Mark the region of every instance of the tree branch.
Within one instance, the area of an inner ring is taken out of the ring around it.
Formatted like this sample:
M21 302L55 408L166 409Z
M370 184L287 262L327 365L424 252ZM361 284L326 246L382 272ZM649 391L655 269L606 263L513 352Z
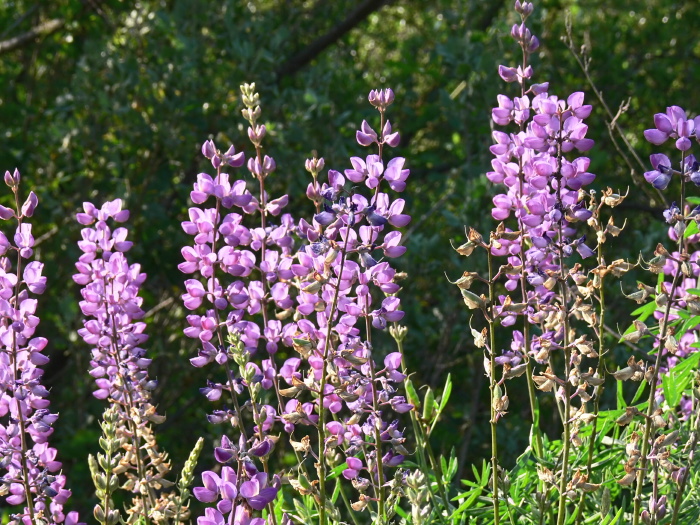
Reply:
M28 31L20 35L0 42L0 54L14 50L32 41L38 37L50 34L56 31L65 25L65 19L53 19L42 23L34 27Z
M344 20L333 28L328 32L315 40L300 52L285 62L277 71L277 78L294 75L297 71L301 69L319 55L327 48L345 35L345 34L358 25L371 14L390 2L392 0L363 0Z

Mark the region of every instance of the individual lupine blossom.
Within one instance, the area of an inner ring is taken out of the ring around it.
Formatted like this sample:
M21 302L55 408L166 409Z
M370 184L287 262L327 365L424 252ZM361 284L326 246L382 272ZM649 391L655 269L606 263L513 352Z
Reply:
M125 454L116 472L125 474L127 481L123 486L135 494L128 512L135 519L145 514L154 519L167 515L174 515L178 512L174 494L161 490L173 484L164 477L170 472L170 464L166 453L159 450L151 425L163 422L165 417L158 415L151 401L151 392L158 384L147 375L151 361L142 345L148 340L142 307L143 299L138 295L146 277L138 264L129 264L125 254L133 245L127 240L128 230L123 227L110 228L109 221L122 223L129 219L129 210L123 209L121 199L104 203L100 209L88 202L83 204L84 212L76 214L77 222L86 227L81 230L82 239L78 244L83 253L76 264L77 273L73 277L74 281L82 286L80 308L86 318L78 333L86 343L92 347L89 373L95 380L97 389L92 393L97 399L106 400L118 406L119 420L117 435L124 439ZM180 514L186 513L186 509L180 509Z
M42 366L50 361L44 353L48 340L35 334L39 321L36 297L46 290L46 277L42 276L43 266L41 262L29 260L33 253L34 240L31 224L25 220L32 216L38 203L36 195L31 191L24 204L16 210L0 206L0 218L4 221L13 220L17 222L13 243L0 231L0 495L8 505L23 509L10 515L11 524L28 523L41 519L48 523L76 523L79 517L74 511L65 515L63 507L72 492L66 488L66 477L61 473L61 464L57 459L57 450L48 444L58 415L50 411L49 392L41 383L43 372ZM20 172L5 172L4 180L15 195L15 201L19 203Z
M405 453L402 433L396 422L377 422L384 413L408 411L412 408L397 392L397 384L403 380L398 353L386 357L383 368L370 361L373 347L356 325L362 317L379 330L403 317L398 297L397 273L383 257L396 257L404 253L400 231L388 230L389 226L405 226L411 218L403 213L404 200L391 198L379 188L383 181L396 191L403 191L409 173L401 157L386 163L376 154L364 158L354 157L345 175L331 169L327 183L320 184L316 178L324 166L323 158L306 161L314 179L306 193L316 203L318 212L310 221L295 221L287 213L274 222L287 202L286 196L271 200L260 184L262 200L250 194L243 179L229 184L229 176L222 172L224 161L216 161L217 176L199 174L191 199L199 204L214 196L213 208L190 208L190 220L183 223L184 231L194 236L194 246L183 248L184 262L178 267L185 273L202 275L187 280L183 300L188 310L206 309L206 313L189 314L186 335L199 340L199 351L191 361L197 367L216 364L226 369L225 382L210 381L201 393L225 404L208 416L215 423L229 421L241 430L237 446L225 435L215 453L218 463L239 465L237 478L222 482L223 477L208 471L203 475L204 489L194 490L200 501L219 502L198 523L215 523L240 513L251 516L276 497L280 479L261 473L256 461L269 455L275 442L268 437L277 424L297 439L300 434L314 433L321 411L328 410L339 419L327 424L326 448L341 446L349 458L364 449L369 451L362 461L353 457L344 476L363 492L376 482L379 450L385 468L399 465ZM291 399L273 405L252 401L255 427L249 432L237 407L244 404L243 393L278 388L280 395ZM387 120L378 134L366 121L357 134L358 144L392 146L400 139ZM251 174L261 183L276 168L273 158L257 155L246 163ZM251 122L249 137L257 148L266 130L255 122L260 113L255 94L243 115ZM391 89L371 92L369 101L382 111L394 100ZM230 208L249 214L264 213L265 227L245 227L243 216ZM280 345L293 348L300 354L278 365L274 359ZM202 149L205 156L222 155L209 140ZM347 191L353 183L371 189L369 196ZM240 166L244 161L229 147L228 154ZM302 393L322 391L323 395L304 400ZM256 479L256 492L243 488ZM324 372L340 383L322 380ZM259 493L257 504L246 496ZM384 446L376 446L377 436ZM375 394L378 411L374 413Z
M591 106L584 103L584 93L576 92L562 99L548 93L549 83L527 85L534 74L530 65L517 67L499 66L499 74L507 82L517 82L521 88L521 96L513 98L498 95L498 107L491 110L494 123L504 126L514 122L520 130L513 132L493 131L495 144L490 148L493 155L492 169L486 176L492 183L505 185L506 191L493 197L492 217L503 222L513 215L517 220L519 235L507 228L492 241L492 255L506 257L513 270L505 273L507 291L513 291L519 286L520 268L523 264L528 284L525 310L512 308L507 297L502 295L496 308L502 325L514 325L517 315L526 314L529 322L543 326L543 335L550 333L556 338L562 335L561 329L550 330L543 324L557 308L550 305L556 295L552 289L565 261L576 252L582 258L591 257L594 252L587 244L585 235L577 234L574 223L587 221L592 215L584 203L582 189L594 181L595 175L589 172L590 159L586 157L565 158L565 154L578 151L585 152L593 146L593 141L586 137L588 128L583 121L591 114ZM526 58L539 47L539 42L524 23L532 10L532 3L517 1L515 7L523 22L512 27L511 35L522 48ZM534 339L530 351L540 343Z

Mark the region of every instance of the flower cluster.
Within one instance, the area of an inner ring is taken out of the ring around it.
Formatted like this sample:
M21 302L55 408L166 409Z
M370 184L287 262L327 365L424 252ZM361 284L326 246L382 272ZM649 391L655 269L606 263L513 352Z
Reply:
M493 256L507 256L509 266L505 273L507 291L516 291L523 276L529 286L523 298L526 308L512 308L504 295L499 298L500 304L496 309L502 325L513 325L518 315L525 314L530 323L543 327L543 334L532 341L532 348L537 348L544 337L555 349L564 335L562 322L553 322L552 313L558 309L554 287L557 280L568 278L565 261L576 252L584 259L595 253L586 243L586 236L576 234L575 223L587 221L593 216L585 202L583 189L596 179L589 171L590 159L586 157L566 158L565 153L590 150L594 142L586 136L588 128L584 122L591 112L591 106L584 103L584 93L576 92L562 99L548 93L549 83L527 85L533 73L528 58L540 45L525 24L533 4L516 2L516 8L522 19L522 24L513 26L511 34L523 50L524 62L517 68L500 66L499 75L508 82L518 82L521 95L512 99L504 95L498 95L498 107L492 110L493 121L499 125L516 124L519 130L515 132L494 131L492 170L486 176L492 183L505 185L506 191L493 197L492 217L503 222L513 215L517 221L516 231L501 227L490 245ZM547 361L540 352L538 362Z
M260 151L266 128L257 122L261 112L254 86L242 86L249 137L257 152L246 164L258 187L254 196L243 179L232 182L222 168L243 166L244 158L231 147L223 154L208 140L201 149L217 171L216 176L200 173L191 196L198 205L214 197L213 208L191 208L182 229L194 237L194 245L182 249L185 260L179 267L184 273L201 275L185 281L184 305L193 312L204 304L207 312L189 314L186 335L199 340L198 355L190 360L197 367L217 363L224 373L225 381L211 382L201 391L211 400L228 402L208 416L211 423L229 421L241 431L237 446L225 435L214 455L221 464L238 464L238 468L223 467L221 475L208 471L203 474L204 488L194 490L198 500L218 503L199 523L214 523L259 511L277 496L280 480L267 471L267 458L278 440L270 435L277 425L287 433L300 461L300 474L292 485L299 490L316 492L321 502L319 513L334 511L325 493L325 469L346 457L344 475L360 493L356 511L373 499L385 503L386 468L400 465L406 452L398 422L383 420L389 412L406 412L412 408L398 392L397 384L403 381L400 353L389 354L380 368L374 360L371 333L401 319L398 273L382 256L392 258L404 253L400 232L389 228L405 226L411 218L403 213L404 202L381 191L383 181L394 191L403 191L409 173L400 157L384 163L382 149L398 145L399 137L384 114L394 97L392 90L373 91L368 99L382 115L379 134L365 120L356 134L359 145L376 145L379 153L350 159L352 167L342 173L330 169L327 182L318 182L324 166L323 159L308 159L305 165L313 178L306 191L317 210L311 221L297 220L281 212L288 200L286 196L271 200L264 183L276 167L274 160ZM311 455L319 461L319 488L312 487L305 457ZM259 225L248 228L243 214L259 215ZM313 452L309 433L318 435L321 450ZM300 355L277 362L275 356L289 354L291 348ZM252 412L253 428L247 427L245 412ZM357 190L365 185L370 195Z
M151 392L158 383L148 377L148 367L151 362L142 346L149 338L145 333L146 323L138 321L144 317L140 288L146 278L138 264L129 264L125 254L133 245L127 239L128 231L125 227L110 228L108 221L121 223L129 219L129 211L122 208L122 200L107 201L100 209L88 202L84 203L84 212L76 214L78 222L85 227L81 231L82 239L78 244L83 253L76 264L77 273L73 276L74 281L82 286L80 308L85 317L84 326L77 332L92 349L90 376L94 377L97 388L92 394L99 399L108 400L117 410L116 438L122 440L122 448L126 451L114 472L126 475L127 481L123 487L135 494L128 512L134 516L145 515L155 519L167 515L186 514L186 510L178 509L174 495L161 490L173 484L164 477L171 471L167 454L159 450L150 425L163 422L165 417L158 415L151 401Z
M653 169L643 174L646 180L659 190L666 190L674 175L679 175L683 182L689 181L700 187L700 165L693 154L688 153L692 146L691 137L698 138L696 126L700 125L700 116L693 119L687 119L686 111L678 106L669 106L665 113L659 113L654 116L655 129L649 129L644 132L645 138L654 145L660 145L670 138L676 139L675 146L681 153L681 159L678 165L679 170L673 169L673 163L665 153L655 153L650 156L650 161ZM679 221L673 219L672 207L664 214L667 222L674 224ZM682 217L679 211L677 217Z
M4 496L8 505L25 505L22 512L11 517L11 523L33 523L44 522L73 524L77 522L77 512L64 514L63 506L72 493L65 488L66 478L60 473L61 463L56 460L57 452L48 442L58 415L50 411L49 392L41 383L43 371L40 367L48 363L49 359L43 352L48 342L45 338L34 335L40 320L36 314L37 300L34 295L42 294L46 288L46 277L42 276L43 264L36 261L28 261L33 255L34 238L32 234L32 226L26 219L32 216L38 203L36 195L32 191L21 206L19 195L20 173L16 170L12 173L6 171L4 180L15 196L15 210L0 205L0 218L18 222L12 242L0 231L0 496ZM13 270L12 258L16 258Z
M675 175L681 178L680 206L674 201L663 213L664 219L669 226L668 235L677 245L677 249L670 252L659 246L649 268L670 278L661 285L661 299L656 300L658 308L653 315L662 324L668 307L668 323L677 322L684 311L693 314L700 310L697 296L694 292L697 288L697 280L700 275L699 252L689 250L689 246L698 242L697 225L698 208L692 208L686 203L685 182L691 182L700 187L700 166L691 150L693 144L690 138L697 137L697 129L700 124L700 117L689 119L685 110L678 106L669 106L664 113L654 114L655 129L645 129L644 136L652 144L661 145L670 138L675 139L675 148L680 151L679 170L673 169L673 163L665 153L655 153L649 156L653 170L645 172L645 179L659 190L666 190ZM660 376L666 373L683 359L696 351L697 331L696 327L691 326L677 337L672 333L665 334L662 341L660 337L655 337L655 346L663 345L661 352L663 356L658 372ZM688 417L692 409L692 399L683 397L680 408L683 417ZM695 228L694 232L689 231L690 226ZM661 396L659 376L659 396Z

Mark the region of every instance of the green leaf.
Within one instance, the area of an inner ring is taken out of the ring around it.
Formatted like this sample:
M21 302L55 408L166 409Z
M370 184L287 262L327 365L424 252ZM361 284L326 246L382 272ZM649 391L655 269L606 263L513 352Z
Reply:
M641 381L639 385L636 392L634 397L631 402L630 405L632 405L638 402L641 398L645 390L646 385L646 381Z
M451 374L448 374L445 385L440 402L438 411L438 415L443 411L446 406L451 394L452 389Z
M677 333L675 334L678 339L690 329L700 324L700 315L696 315L686 319Z
M466 493L470 496L450 515L448 519L452 521L460 517L466 510L470 508L481 494L483 489L480 487ZM454 499L459 499L464 496L464 494L456 498Z
M693 353L672 369L662 377L662 386L665 398L670 407L677 407L684 392L694 377L694 371L700 358L700 353Z
M627 404L625 403L624 396L623 382L621 381L616 381L617 389L616 400L617 398L617 407L618 409L622 409L626 408Z
M337 501L339 494L340 496L341 482L337 481L333 492L331 496L331 500L334 505Z
M698 223L694 221L693 221L689 223L684 232L683 237L686 238L690 237L692 235L697 234L700 230L698 227Z
M618 511L616 515L613 517L607 518L607 519L603 521L601 525L614 525L618 523L622 516L624 511L624 507L621 507Z
M431 434L435 427L437 423L442 412L446 406L451 394L452 388L451 374L448 373L444 388L441 396L440 401L429 431L429 434Z
M652 301L646 304L635 309L631 314L633 316L640 316L638 320L643 321L656 310L656 304Z

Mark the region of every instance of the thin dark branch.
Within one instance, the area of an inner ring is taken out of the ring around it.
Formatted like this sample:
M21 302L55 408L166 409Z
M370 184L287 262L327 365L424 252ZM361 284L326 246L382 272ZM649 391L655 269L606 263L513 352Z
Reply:
M65 19L53 19L42 23L34 27L28 31L20 35L0 42L0 53L9 52L35 40L38 37L48 35L56 31L65 25Z
M30 8L24 13L21 15L9 26L0 34L0 38L4 39L11 32L19 25L30 16L38 9L39 5L37 4Z
M333 28L327 33L318 38L294 56L287 60L277 71L277 75L278 79L287 76L293 75L309 63L331 45L336 42L352 29L358 25L363 21L371 14L390 2L392 0L364 0L341 22Z

